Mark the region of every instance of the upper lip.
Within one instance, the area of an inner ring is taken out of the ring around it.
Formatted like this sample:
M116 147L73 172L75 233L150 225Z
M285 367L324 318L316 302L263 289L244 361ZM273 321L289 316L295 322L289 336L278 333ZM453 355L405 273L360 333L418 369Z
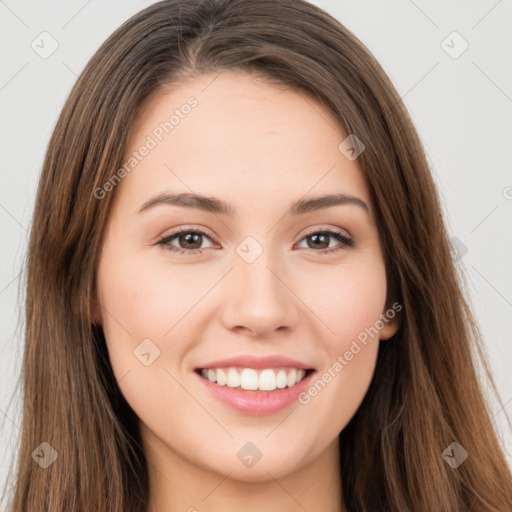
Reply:
M202 369L230 367L238 367L260 369L264 368L287 367L302 369L307 370L312 368L311 366L295 359L280 355L272 355L260 357L249 355L242 355L238 356L232 357L226 359L218 360L211 362L199 367L198 369Z

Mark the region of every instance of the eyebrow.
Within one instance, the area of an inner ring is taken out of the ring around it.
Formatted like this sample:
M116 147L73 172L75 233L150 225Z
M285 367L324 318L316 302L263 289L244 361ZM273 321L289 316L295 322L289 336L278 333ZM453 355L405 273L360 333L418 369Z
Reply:
M138 214L159 205L169 205L197 209L216 214L221 214L231 216L235 216L236 210L233 205L215 197L202 195L193 193L181 193L177 194L167 193L161 193L145 202L140 208ZM339 193L304 199L300 199L296 201L291 205L290 212L292 216L300 215L338 205L352 205L359 206L369 213L369 208L366 202L359 198L343 193Z

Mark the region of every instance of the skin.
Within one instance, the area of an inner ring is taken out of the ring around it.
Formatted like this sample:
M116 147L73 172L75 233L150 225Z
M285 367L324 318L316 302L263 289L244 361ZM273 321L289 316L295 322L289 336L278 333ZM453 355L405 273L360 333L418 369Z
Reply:
M339 481L338 436L359 407L373 377L379 341L392 337L398 327L395 317L306 406L297 402L279 412L261 416L241 413L216 400L198 379L193 370L207 362L242 354L263 355L281 354L307 362L320 375L350 348L352 341L387 310L385 267L370 194L357 160L349 161L337 148L346 136L327 109L303 94L265 83L245 74L225 72L218 75L203 75L163 93L147 105L131 131L126 157L143 145L149 133L193 95L199 103L116 187L114 202L105 230L98 267L95 319L104 329L112 365L122 393L140 419L140 429L150 473L150 511L296 511L299 505L307 510L345 511ZM138 214L144 202L164 191L202 193L231 202L236 210L234 217L177 206L159 205ZM335 192L350 194L368 203L369 211L355 205L339 205L294 217L288 214L292 201ZM201 246L203 254L172 253L157 242L175 230L201 228L209 234L194 245L176 236L169 244L186 251ZM344 247L332 236L318 247L304 234L328 228L349 236L355 244L330 254L319 254L322 249ZM144 339L150 339L160 349L160 356L146 367L132 353ZM264 252L250 264L235 251L246 236L253 236ZM250 469L240 462L236 452L250 440L263 455Z

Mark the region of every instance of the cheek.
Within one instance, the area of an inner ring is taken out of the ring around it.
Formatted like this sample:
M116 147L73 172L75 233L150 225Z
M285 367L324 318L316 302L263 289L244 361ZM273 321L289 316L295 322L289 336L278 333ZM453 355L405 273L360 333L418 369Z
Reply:
M171 273L156 262L137 255L130 255L129 250L116 252L110 247L111 252L105 251L106 258L102 259L98 272L98 281L102 303L103 327L112 368L122 393L140 418L152 419L155 410L166 411L183 408L181 388L172 377L182 381L182 376L173 362L182 360L188 349L187 338L183 331L188 326L186 314L197 300L197 292L190 284L190 275L179 271ZM183 338L184 343L175 343Z
M191 271L183 270L178 268L172 272L158 261L152 261L148 258L125 255L115 263L107 261L99 274L100 283L103 291L102 299L105 309L111 314L107 316L107 322L112 328L117 330L121 327L130 333L134 339L141 337L150 337L161 338L182 318L198 299L200 284L192 279Z
M147 360L156 361L151 365L157 367L168 350L161 345L161 339L179 319L182 302L172 294L173 288L180 288L179 283L170 283L162 278L151 263L142 260L128 250L116 250L119 246L113 244L105 247L98 270L98 282L99 296L102 308L102 324L114 373L119 379L129 371L139 373ZM143 355L149 352L149 356Z
M386 294L386 286L385 267L380 260L375 259L371 264L363 265L341 265L336 268L321 269L317 274L315 280L309 282L309 286L302 289L302 297L308 297L305 301L314 314L321 320L324 327L323 332L323 345L330 355L341 353L350 348L351 341L359 336L363 339L369 328L375 336L375 330L371 330L379 319L384 310ZM315 288L310 283L316 283Z
M322 279L322 275L317 275L317 282L323 285L313 293L309 292L309 304L324 325L318 347L326 353L323 363L311 385L300 398L302 404L315 410L315 422L318 429L325 425L330 425L334 433L345 426L356 411L364 397L373 376L379 344L379 329L382 325L379 321L384 310L386 294L386 281L384 264L379 260L374 260L372 264L357 266L340 266L334 274L330 268L330 278Z

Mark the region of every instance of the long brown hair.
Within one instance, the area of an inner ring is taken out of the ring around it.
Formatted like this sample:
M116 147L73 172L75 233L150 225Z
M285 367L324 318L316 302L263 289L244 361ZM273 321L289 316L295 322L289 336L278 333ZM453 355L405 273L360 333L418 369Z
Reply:
M27 266L25 349L22 370L23 420L11 512L103 511L124 512L145 511L148 498L147 465L137 427L137 418L121 394L111 368L102 331L93 325L92 308L99 247L115 190L99 200L94 193L121 168L130 128L147 100L162 89L204 73L220 73L224 70L247 72L293 89L329 108L346 134L355 134L366 146L358 159L371 191L384 252L390 303L396 300L402 305L400 328L394 337L380 344L375 375L359 410L340 434L341 482L345 504L350 512L459 511L512 511L512 477L491 420L477 362L498 396L482 350L482 341L463 288L463 277L455 264L438 197L420 139L398 93L379 64L361 42L332 16L303 0L166 0L152 5L130 18L102 44L80 75L57 121L44 161L32 223ZM59 454L55 462L44 470L31 455L45 441ZM448 464L441 453L455 441L469 456L457 469Z

